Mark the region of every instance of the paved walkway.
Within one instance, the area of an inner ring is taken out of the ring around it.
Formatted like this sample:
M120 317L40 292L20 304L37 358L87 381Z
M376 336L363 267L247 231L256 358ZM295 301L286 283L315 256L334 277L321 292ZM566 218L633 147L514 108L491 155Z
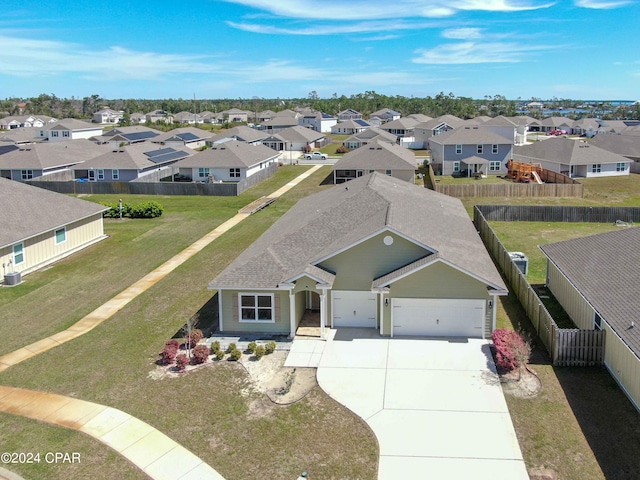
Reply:
M0 411L36 419L84 432L103 442L127 458L152 478L158 480L225 480L216 471L190 452L148 424L119 410L106 406L59 395L11 387L0 386ZM178 267L202 250L221 235L250 215L238 213L163 264L67 329L61 332L0 357L0 372L50 349L85 334L111 317L139 295L157 283ZM316 165L268 196L272 198L278 198L322 167Z
M318 383L329 395L364 419L374 432L379 442L380 452L378 476L380 480L407 478L439 478L489 480L528 480L528 475L513 426L486 340L472 339L465 341L440 339L381 338L374 329L338 329L333 340L327 342L317 371Z

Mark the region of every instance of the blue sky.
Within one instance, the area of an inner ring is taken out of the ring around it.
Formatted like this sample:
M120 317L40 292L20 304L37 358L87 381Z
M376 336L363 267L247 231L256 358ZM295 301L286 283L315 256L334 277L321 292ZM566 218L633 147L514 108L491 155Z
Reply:
M348 0L245 0L121 1L17 0L3 4L0 20L0 98L36 96L43 93L66 97L97 94L105 98L194 98L281 98L306 97L313 90L321 97L375 91L380 94L424 97L442 92L477 98L497 94L512 98L640 99L640 51L637 40L640 0Z

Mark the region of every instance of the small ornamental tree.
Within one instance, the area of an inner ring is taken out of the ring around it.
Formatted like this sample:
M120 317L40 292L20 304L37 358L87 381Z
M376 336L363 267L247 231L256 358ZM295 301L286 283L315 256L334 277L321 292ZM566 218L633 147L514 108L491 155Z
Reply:
M192 355L193 363L197 365L198 364L202 364L206 362L210 353L210 349L205 345L196 345L192 351Z
M496 351L496 363L502 369L508 372L520 368L528 363L531 353L531 346L519 333L511 330L503 329L497 329L492 333L492 338Z
M190 331L190 332L187 336L185 344L186 343L187 344L189 348L194 348L203 337L203 332L199 329L194 329Z
M168 341L160 354L160 363L163 365L169 365L173 363L176 357L177 353L179 349L179 341L175 340Z
M184 371L189 363L189 358L184 354L179 354L176 358L176 366L179 371Z

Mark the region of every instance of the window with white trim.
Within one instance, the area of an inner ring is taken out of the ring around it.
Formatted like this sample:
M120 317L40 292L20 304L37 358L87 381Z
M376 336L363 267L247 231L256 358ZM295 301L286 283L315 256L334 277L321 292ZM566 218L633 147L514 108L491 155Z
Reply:
M54 130L51 131L51 136L54 137L58 137L58 131Z
M70 132L68 131L63 131L62 133L64 134L61 136L66 137L70 137Z
M392 174L392 170L387 169L386 171L385 169L385 173L387 176L391 176Z
M202 168L202 167L198 169L198 176L201 177L208 177L210 170L209 168Z
M117 169L112 169L112 180L119 180L119 170Z
M454 161L453 164L453 172L455 173L460 172L460 161Z
M491 161L489 165L489 171L492 172L496 172L501 170L501 162L499 161Z
M21 179L24 180L28 180L33 178L33 170L29 170L21 170Z
M478 144L477 147L477 152L478 154L482 154L483 152L483 146L482 144Z
M601 173L601 164L592 164L592 173Z
M13 264L15 265L19 265L23 263L24 263L25 259L24 250L24 244L22 243L18 243L20 244L13 245Z
M230 178L240 178L240 168L230 168Z
M238 293L239 319L240 322L275 323L274 300L274 295L267 293Z
M492 147L492 154L498 154L498 144L493 144Z
M616 171L618 172L622 172L626 171L626 164L623 162L620 162L616 163Z
M461 144L457 144L455 147L456 154L462 154L462 146Z
M594 328L598 330L602 330L602 320L599 314L596 311L594 318Z
M67 239L66 234L66 229L67 228L63 227L61 228L56 230L55 233L55 241L56 245L59 244L66 242Z
M98 180L103 180L105 179L104 170L102 169L98 169L98 171L97 176Z

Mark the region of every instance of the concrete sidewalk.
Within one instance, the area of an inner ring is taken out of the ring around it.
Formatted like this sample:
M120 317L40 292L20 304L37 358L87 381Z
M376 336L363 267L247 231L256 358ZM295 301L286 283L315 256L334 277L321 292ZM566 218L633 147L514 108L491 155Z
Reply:
M121 454L155 480L225 480L222 476L198 457L148 424L119 410L102 405L59 395L11 387L0 386L0 411L17 415L76 430L90 435Z
M12 366L86 333L110 318L139 295L163 279L170 273L202 250L221 235L238 224L250 215L239 213L230 219L223 223L157 268L67 329L51 336L4 355L0 357L0 373ZM269 197L278 198L317 171L322 166L315 166L300 175L273 193Z

